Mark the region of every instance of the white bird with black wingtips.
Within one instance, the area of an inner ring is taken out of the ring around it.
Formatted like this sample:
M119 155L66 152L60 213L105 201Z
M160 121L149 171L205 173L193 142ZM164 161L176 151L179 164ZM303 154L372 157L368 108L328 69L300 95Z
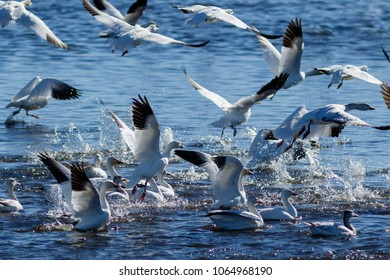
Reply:
M160 132L159 126L156 119L149 123L149 128L147 128L149 136L145 138L156 137L158 138L150 142L148 139L147 143L141 144L139 139L142 135L139 131L136 136L136 132L132 129L110 109L101 101L100 101L102 105L104 105L110 115L117 125L119 129L122 139L124 140L130 151L133 155L134 159L142 162L143 154L150 158L147 152L149 149L149 153L157 153L153 156L157 159L160 155L155 151L159 150ZM148 190L145 192L157 198L157 201L163 201L161 195L166 198L174 197L175 193L171 185L166 182L164 178L166 174L166 166L162 169L155 172L153 180L148 180L151 186L155 190ZM178 148L183 148L184 146L176 140L171 140L161 152L161 156L168 164L170 155L172 150ZM131 176L136 177L139 175L142 180L139 182L127 182L131 188L133 183L138 186L142 185L145 186L149 183L144 181L148 176L144 174L143 168L137 167L133 172L137 172ZM146 97L143 99L139 97L144 104L143 105L136 103L139 105L135 109L136 114L140 114L139 110L145 110L150 113L151 109ZM137 125L139 130L141 129L143 120L141 120L141 124L138 119ZM137 132L136 123L133 114L133 121ZM153 131L155 135L152 135L151 131ZM158 149L153 146L157 145ZM153 142L157 140L157 143ZM153 119L152 116L149 118ZM154 114L152 114L154 118Z
M105 226L109 221L111 217L111 211L106 196L106 192L111 191L121 191L121 188L110 180L104 181L99 192L97 189L92 183L85 173L82 164L75 163L70 168L71 172L72 202L72 206L75 211L74 216L78 221L74 227L76 230L83 231L97 230Z
M33 110L37 110L42 108L46 106L52 98L59 100L65 100L76 99L80 97L81 93L78 89L63 82L59 80L51 78L45 78L43 79L38 76L34 78L25 86L13 97L11 102L5 106L5 108L14 107L20 108L16 111L10 116L6 122L10 121L13 116L17 114L23 109L26 111L26 115L31 116L37 118L41 118L36 115L30 115L29 111Z
M183 148L183 145L177 141L173 141L168 144L164 151L160 152L160 127L156 117L146 97L139 96L138 99L133 98L132 116L135 129L134 132L134 150L132 151L134 154L134 160L139 162L137 166L133 171L129 179L128 184L129 187L135 187L143 178L145 181L145 191L148 180L152 182L152 184L157 185L153 177L158 173L164 171L168 164L171 153L173 149Z
M297 119L291 130L290 140L292 140L288 149L291 147L295 140L299 138L304 139L310 139L314 137L338 137L342 130L347 126L360 126L369 127L380 130L389 130L390 126L375 126L349 113L352 110L358 110L362 111L375 110L373 107L365 103L350 103L345 105L339 104L330 104L307 112L299 119ZM279 138L277 134L273 131L276 138Z
M332 76L331 80L328 86L329 89L332 84L337 84L337 90L343 85L344 80L351 80L356 78L364 81L370 83L380 85L383 83L371 74L367 73L369 69L367 65L356 66L347 64L348 65L333 65L328 67L318 68L314 69L324 74Z
M25 5L30 6L33 4L30 0L24 0L20 2L14 1L0 1L0 27L5 27L10 25L16 23L31 30L38 36L49 43L58 48L66 49L70 49L70 47L59 39L53 32L42 20L32 13L26 9Z
M322 73L314 69L310 71L304 72L300 70L302 53L303 55L304 45L303 34L302 30L301 19L295 19L290 21L284 33L281 53L274 47L272 43L267 40L264 36L256 35L262 48L264 57L274 75L280 75L281 73L285 73L289 74L288 80L284 83L283 88L288 88L296 85L303 81L307 77L315 75L321 75Z
M248 169L244 168L240 160L232 156L212 156L203 152L184 150L175 150L174 153L185 160L200 167L205 169L209 176L212 186L213 196L215 201L213 207L217 209L225 209L238 208L240 209L247 204L247 199L245 191L242 184L242 177L251 173Z
M193 44L174 39L160 34L152 33L149 29L136 25L131 25L124 21L103 12L94 7L88 0L82 0L83 5L88 12L98 21L109 27L111 35L108 42L110 43L113 51L117 50L122 52L122 56L126 54L130 48L133 48L143 43L151 42L163 45L180 45L192 47L204 47L209 41L198 44Z
M233 136L236 136L237 131L236 126L247 122L251 115L251 109L254 105L267 98L272 98L280 88L281 88L288 78L288 74L280 74L264 86L254 95L246 96L241 98L233 104L229 102L224 98L218 94L207 89L195 82L187 73L186 69L182 67L185 77L198 93L210 100L225 112L224 116L211 124L212 126L222 128L221 138L223 136L225 128L229 127L233 129Z

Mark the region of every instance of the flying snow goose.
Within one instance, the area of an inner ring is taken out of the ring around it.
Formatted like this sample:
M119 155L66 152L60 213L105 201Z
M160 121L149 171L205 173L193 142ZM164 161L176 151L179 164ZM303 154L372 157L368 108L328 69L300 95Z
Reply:
M210 180L212 184L213 196L215 201L213 208L227 209L243 207L247 202L246 194L242 184L242 177L251 173L248 169L244 168L240 160L232 156L212 156L203 152L183 150L175 150L174 153L185 160L200 167L204 168L209 175Z
M371 127L380 130L389 130L390 126L374 126L347 112L354 110L358 110L362 111L375 110L373 107L365 103L350 103L345 105L339 104L330 104L308 112L299 120L295 123L295 133L303 127L305 127L303 138L308 138L324 136L333 137L338 137L342 129L346 126L362 126Z
M338 104L331 104L309 111L307 110L306 106L300 106L283 121L277 128L270 130L265 130L262 132L265 137L269 139L280 139L288 141L292 140L286 150L290 149L295 141L298 139L311 139L317 137L338 137L342 130L346 126L365 126L374 128L380 130L389 130L390 126L374 126L349 113L350 110L359 110L361 111L374 110L373 107L365 103L351 103L346 105ZM283 144L280 141L280 146Z
M81 93L79 90L59 80L50 78L45 78L43 79L38 76L36 76L12 98L12 101L4 108L15 107L20 108L16 111L6 120L9 121L13 116L17 114L23 109L27 112L25 114L33 117L38 118L40 117L36 115L30 115L29 112L31 110L35 110L40 109L46 106L52 97L59 100L67 100L79 98Z
M32 13L27 10L25 6L31 6L32 2L29 0L24 0L20 2L14 1L0 1L0 27L5 27L10 25L14 23L17 23L24 27L31 29L35 34L45 40L49 43L58 48L66 49L70 49L68 45L61 41L49 28L43 21Z
M110 43L113 51L117 50L122 52L122 56L126 54L130 48L133 48L143 43L147 42L151 42L164 45L168 44L181 45L192 47L202 47L206 45L209 41L204 42L199 44L192 44L188 43L165 36L160 34L152 33L149 29L136 25L131 25L124 21L103 12L94 7L88 0L81 0L86 10L98 21L104 24L109 27L111 35L109 39L109 43Z
M147 0L138 0L131 5L127 11L127 13L123 16L121 12L117 9L109 2L105 0L93 0L94 3L97 9L110 15L126 22L131 25L135 25L139 19L143 14L147 6ZM154 22L150 22L145 28L151 32L156 32L160 27ZM115 32L109 31L103 31L99 33L99 37L109 37L116 36Z
M369 83L381 85L382 81L379 80L373 76L366 72L369 70L367 65L356 66L354 65L332 65L332 66L321 68L315 68L315 70L327 75L332 75L331 81L328 86L329 89L332 84L338 84L337 89L339 89L343 84L343 80L351 80L355 78L360 79Z
M289 74L288 80L284 83L283 88L288 88L296 85L301 82L307 77L322 74L322 73L314 69L307 72L302 72L300 69L302 55L304 48L303 32L302 31L301 19L295 19L290 21L284 33L281 54L264 36L256 35L262 48L265 59L274 75L280 75L281 73L285 73Z
M256 209L254 205L254 198L249 195L246 207L248 209L240 210L220 210L216 209L208 212L207 215L212 221L215 225L217 229L228 230L241 230L258 228L264 226L264 222L262 217Z
M96 230L102 228L108 223L111 216L111 212L106 197L106 192L111 190L116 191L120 191L120 187L111 181L110 180L104 181L99 192L95 187L85 173L82 164L75 163L71 167L71 176L72 198L72 205L75 212L74 216L78 219L78 222L74 228L80 231Z
M15 178L9 178L7 181L7 191L9 195L10 198L6 199L4 198L0 198L0 212L15 212L21 210L23 210L23 206L22 206L14 192L14 187L20 185Z
M281 198L283 206L284 207L270 207L257 209L262 217L265 221L269 220L288 221L292 221L296 220L298 216L296 208L294 206L289 199L292 196L298 195L296 193L288 189L284 189L281 193Z
M233 104L229 102L221 96L203 87L193 80L187 73L186 69L182 67L185 77L198 93L212 101L220 108L225 111L225 115L220 118L219 120L212 123L214 127L222 128L221 138L223 137L224 131L227 126L233 129L233 136L236 136L237 132L236 126L247 122L251 115L251 108L262 100L268 98L272 98L280 88L281 88L288 78L288 74L281 74L273 79L259 90L256 94L243 97Z
M272 39L280 38L282 36L277 36L264 34L260 33L255 27L250 26L239 19L235 16L232 9L225 9L215 6L194 5L185 7L181 7L177 5L172 5L176 8L186 14L193 14L195 15L185 21L189 24L197 27L205 23L212 23L216 22L221 21L228 23L238 28L254 32L259 35L267 38Z
M341 237L346 236L353 236L357 234L357 230L354 228L350 222L350 218L359 216L356 213L350 210L345 210L343 216L343 224L339 223L331 222L304 222L304 224L308 225L312 235L321 236L337 236Z

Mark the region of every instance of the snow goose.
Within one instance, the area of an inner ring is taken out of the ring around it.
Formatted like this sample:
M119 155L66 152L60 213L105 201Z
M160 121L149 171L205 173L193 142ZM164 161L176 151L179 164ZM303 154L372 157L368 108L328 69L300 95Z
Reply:
M301 57L304 49L303 32L302 33L301 19L295 19L290 21L284 33L281 54L264 36L256 35L261 45L266 62L268 63L274 75L280 75L281 73L285 73L289 74L288 80L284 83L283 88L288 88L296 85L302 81L307 77L322 74L322 73L314 69L307 72L300 71Z
M95 187L85 173L82 164L75 163L71 167L71 176L72 198L72 206L75 211L74 215L78 222L74 228L80 231L86 231L99 229L103 227L108 223L111 216L111 212L106 197L106 192L111 190L116 191L120 191L120 187L111 181L110 180L104 181L100 189L100 193Z
M0 198L0 212L15 212L21 210L23 210L23 207L18 200L18 199L14 192L14 187L20 185L15 178L9 178L7 181L7 191L9 195L10 199L6 199Z
M261 214L259 214L254 205L254 198L249 195L247 203L247 209L241 210L220 210L216 209L208 212L207 215L212 221L215 225L217 229L228 230L241 230L257 228L264 226L264 222L262 218Z
M298 195L296 193L288 189L284 189L281 193L281 198L283 206L283 208L281 207L270 207L257 209L262 217L265 221L269 220L288 221L292 221L296 220L298 216L296 208L294 206L289 199L292 196Z
M70 49L68 45L61 41L49 28L42 20L26 9L25 5L30 6L33 4L30 0L24 0L20 2L14 1L0 1L0 27L5 27L10 25L14 23L18 23L22 26L32 30L35 34L45 40L49 43L58 48L66 49Z
M97 9L110 15L114 17L124 21L131 25L135 25L139 19L143 14L147 6L147 0L138 0L131 5L127 11L127 13L123 16L121 12L117 9L109 2L105 0L93 0L94 3ZM145 28L151 32L156 32L159 27L155 22L150 22ZM110 37L115 36L116 33L109 30L107 31L103 31L99 33L99 37Z
M20 108L17 111L13 112L11 116L6 121L10 121L12 117L17 114L23 109L27 112L25 114L33 117L38 118L40 117L36 115L30 115L29 112L31 110L35 110L40 109L46 106L52 97L59 100L67 100L79 98L81 93L79 90L59 80L50 78L45 78L43 79L38 76L34 78L13 97L12 100L5 108L14 107Z
M365 103L350 103L345 105L339 104L331 104L315 109L304 114L301 118L297 120L291 130L292 141L287 149L291 147L297 138L306 139L310 139L314 137L338 137L342 130L347 126L360 126L371 127L380 130L389 130L390 126L376 126L372 125L349 113L350 110L359 110L361 111L374 110L373 107Z
M124 141L133 155L136 153L135 134L133 130L121 119L110 109L101 101L100 101L102 105L104 105L110 115L117 125L120 131L121 136ZM165 181L164 177L167 173L165 169L164 169L156 173L155 177L157 185L164 197L173 197L175 194L173 189L171 185ZM177 141L173 140L168 143L168 144L165 148L162 153L163 156L169 158L171 153L172 149L185 147ZM144 181L138 185L146 185Z
M251 173L248 169L244 168L240 160L232 156L212 156L203 152L183 150L175 150L174 153L185 160L189 162L205 169L209 176L212 186L213 194L215 202L213 208L227 209L243 207L247 202L246 194L242 184L242 177Z
M365 126L374 128L380 130L389 130L390 126L374 126L349 113L349 111L354 110L366 111L376 109L365 103L351 103L346 105L338 104L331 104L309 111L307 110L306 106L300 106L283 121L277 128L270 130L265 129L262 132L266 139L280 139L288 141L291 141L289 145L285 150L289 150L297 139L312 139L318 137L338 137L342 130L346 126ZM382 94L385 94L386 91L384 87ZM280 142L279 146L282 146L282 142Z
M369 83L381 85L382 81L379 80L373 76L366 72L369 70L368 65L363 65L359 66L351 65L347 65L333 65L328 67L320 68L313 68L316 70L324 74L328 75L332 75L331 81L328 86L329 89L332 84L338 84L337 89L339 89L343 84L343 80L351 80L355 78L360 79Z
M177 40L160 34L152 33L149 29L136 25L131 25L124 21L103 12L97 9L87 0L82 0L82 2L87 11L98 21L104 24L110 28L110 33L112 34L109 39L109 43L110 43L113 51L117 50L122 52L122 56L126 54L130 48L133 48L143 43L147 42L151 42L164 45L169 44L180 45L192 47L202 47L206 45L209 41L204 42L199 44L192 44Z
M160 148L160 127L156 117L146 97L139 96L139 100L134 98L133 99L132 116L135 129L134 134L134 150L132 151L134 155L134 159L140 163L138 165L133 171L129 179L128 187L135 187L143 178L145 181L145 187L148 181L149 181L155 184L154 176L165 169L169 162L169 158L171 154L172 150L183 147L183 145L177 141L171 141L161 153Z
M182 67L185 77L198 93L210 100L225 112L225 115L220 118L219 120L212 123L214 127L222 128L221 138L223 137L224 131L227 126L233 129L233 136L236 136L237 131L236 126L247 122L251 115L251 108L262 100L268 98L272 98L280 88L281 88L288 78L288 74L281 74L273 79L259 90L255 95L246 96L241 98L233 104L229 102L221 96L203 87L193 80L187 73L186 69Z
M195 14L185 22L196 27L202 24L207 23L214 23L220 21L222 21L241 29L248 30L254 32L260 36L263 36L270 39L275 39L283 36L278 36L263 34L258 31L255 27L250 26L239 19L235 16L232 9L225 9L215 6L194 5L185 7L181 7L177 5L172 6L176 8L186 14Z
M350 210L345 210L343 216L343 224L332 222L304 222L304 224L308 225L312 235L321 236L340 236L338 237L347 236L353 236L357 234L357 230L354 228L350 222L350 218L359 216L356 213Z

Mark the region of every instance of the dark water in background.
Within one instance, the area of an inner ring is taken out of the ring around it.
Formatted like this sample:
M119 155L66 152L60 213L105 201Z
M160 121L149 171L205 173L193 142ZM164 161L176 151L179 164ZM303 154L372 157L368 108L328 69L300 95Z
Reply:
M321 139L322 147L307 158L295 163L278 162L272 168L259 171L244 180L247 193L255 194L265 205L278 204L279 187L291 187L300 194L294 201L303 220L324 220L339 219L344 208L352 208L360 215L352 221L361 234L351 239L324 239L310 237L304 224L269 223L265 229L236 232L214 231L205 213L212 203L209 182L204 172L175 157L169 167L172 176L167 178L177 192L177 200L161 205L148 204L114 207L114 216L107 231L88 233L54 230L52 214L57 208L49 191L55 180L38 159L36 154L45 149L57 159L69 161L82 160L91 161L97 152L105 156L114 155L131 162L128 151L119 136L118 130L99 103L99 97L125 121L130 123L131 98L140 94L148 97L163 131L170 129L174 137L184 143L188 149L195 149L215 154L228 154L238 156L245 162L251 141L257 131L263 128L274 128L298 106L305 105L310 109L330 103L366 102L375 107L377 111L359 112L358 116L375 125L389 124L390 112L383 103L378 86L355 80L346 82L340 90L327 89L329 77L314 77L288 90L280 91L272 101L266 101L252 109L252 117L246 125L240 127L237 136L233 138L230 130L226 130L227 141L219 140L220 130L209 125L222 115L222 111L197 93L186 81L180 69L183 64L191 76L202 85L222 95L231 102L256 91L272 77L255 36L250 33L222 23L194 29L184 23L186 17L165 1L151 1L140 24L153 20L160 25L160 33L190 42L212 41L205 48L197 49L175 46L145 45L132 50L124 57L117 53L112 54L108 45L96 35L105 27L94 20L83 8L80 1L35 1L30 10L43 19L63 41L72 46L72 52L55 49L27 31L15 26L0 30L0 118L5 121L12 110L3 108L16 93L36 75L60 79L82 90L84 95L77 100L63 102L54 100L45 108L36 112L42 118L38 120L20 114L17 118L20 122L13 127L0 126L0 195L6 195L4 178L16 177L22 185L16 191L25 210L16 214L0 214L0 259L386 259L390 258L389 235L385 229L390 227L389 212L390 151L388 145L389 133L358 127L347 127L339 139ZM305 46L301 70L334 64L368 64L371 74L388 83L390 66L381 52L380 44L390 51L388 16L390 5L384 1L347 1L219 1L218 5L234 9L238 17L268 33L281 34L291 19L302 17ZM112 0L121 11L127 10L128 3ZM132 166L118 168L121 174L129 177ZM194 4L190 1L181 1L182 6ZM281 39L274 42L280 50Z

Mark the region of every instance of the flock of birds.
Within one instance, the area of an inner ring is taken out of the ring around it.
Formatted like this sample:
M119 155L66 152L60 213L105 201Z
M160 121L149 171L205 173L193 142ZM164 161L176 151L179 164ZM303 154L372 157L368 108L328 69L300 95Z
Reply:
M138 164L132 172L130 178L125 178L116 171L115 166L124 162L112 157L107 158L107 172L101 169L102 158L97 155L93 166L86 166L82 163L62 164L45 151L39 152L38 157L51 172L60 186L66 207L77 230L84 231L100 229L109 223L111 215L108 199L120 198L130 202L148 200L163 201L175 196L174 188L164 180L170 156L174 154L183 159L206 170L211 181L214 203L207 215L218 228L226 230L238 230L263 227L266 220L296 221L299 217L296 209L289 199L297 194L286 188L281 193L283 207L255 208L256 199L246 194L242 182L243 176L253 173L237 157L225 155L214 156L203 152L188 150L178 141L172 141L162 150L159 124L146 95L133 98L132 110L133 130L109 108L105 108L116 124L124 141ZM260 44L265 59L275 77L255 94L241 98L232 104L220 95L205 88L191 78L184 67L182 67L185 78L197 92L214 103L224 111L224 115L211 124L222 129L221 138L226 128L231 128L235 137L238 126L246 123L251 115L251 108L264 99L272 99L279 90L293 87L311 76L331 75L330 86L335 83L339 89L344 81L356 78L379 85L385 103L390 109L390 87L367 72L368 66L340 65L312 69L306 72L301 71L300 67L304 44L301 19L291 20L282 36L264 34L254 27L248 25L233 15L233 10L211 6L195 5L186 7L174 5L176 9L191 16L186 23L196 26L206 23L223 21L241 29L253 32ZM289 151L297 143L323 136L337 137L345 126L364 126L382 130L389 130L390 126L379 126L370 124L351 114L350 110L375 110L371 105L360 103L332 104L309 111L303 106L298 108L275 129L262 129L255 138L249 151L253 167L258 163L265 145L272 147L272 158ZM118 50L124 56L130 49L148 42L160 44L171 44L192 47L204 47L209 42L189 43L159 34L155 21L144 27L137 24L147 5L147 0L136 0L124 15L106 0L94 0L94 6L89 0L81 0L82 4L95 20L109 28L98 35L107 39L113 52ZM62 100L80 98L81 91L57 79L36 77L19 91L7 106L17 108L5 122L11 124L14 116L24 109L29 116L40 118L28 113L46 106L51 98ZM17 1L0 1L0 26L5 27L13 23L26 27L55 47L70 50L69 46L60 40L43 21L25 8L32 4L30 0ZM327 222L305 222L313 235L338 236L355 236L357 232L350 222L350 218L358 216L352 210L344 210L343 223ZM0 212L11 212L23 209L13 190L19 183L11 177L8 182L9 199L0 199ZM284 37L280 53L269 40ZM382 48L387 58L387 52Z

